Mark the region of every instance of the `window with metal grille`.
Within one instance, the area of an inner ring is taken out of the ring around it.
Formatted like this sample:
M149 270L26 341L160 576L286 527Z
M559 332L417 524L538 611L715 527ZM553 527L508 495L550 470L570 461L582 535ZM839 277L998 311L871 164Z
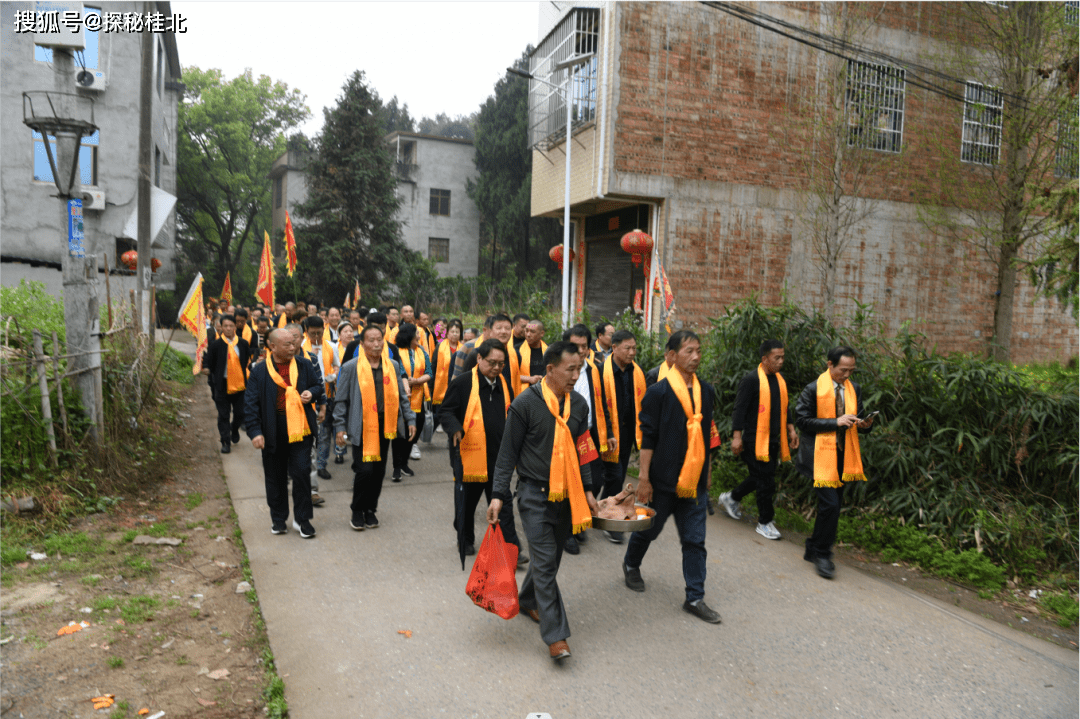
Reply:
M1066 177L1077 178L1080 173L1078 166L1080 159L1078 155L1078 145L1080 145L1080 127L1078 127L1078 114L1080 114L1080 105L1075 100L1067 106L1058 119L1058 134L1055 161L1055 174L1060 177Z
M554 70L556 65L575 56L598 52L600 10L593 8L574 8L541 42L529 58L529 72L537 78L543 79L555 87L533 80L529 81L529 147L559 142L566 132L566 105L564 99L568 73L573 73L570 85L571 107L571 121L573 128L584 125L595 120L598 60L595 56L584 64L568 69Z
M989 165L996 164L999 159L1000 153L1002 122L1003 97L1000 90L975 82L966 82L962 137L961 160L964 162Z
M848 60L847 70L846 100L849 146L856 146L874 150L897 153L901 151L904 113L905 71L900 68Z
M437 263L449 263L449 238L432 238L429 238L429 259Z
M1070 0L1065 3L1065 12L1064 17L1067 24L1075 26L1080 24L1080 0Z
M450 205L451 191L440 189L430 189L430 207L429 211L431 215L450 216Z
M79 180L80 184L86 186L96 186L98 179L98 148L100 137L100 130L91 135L82 137L78 154ZM42 135L36 131L32 131L34 152L33 173L33 180L38 181L52 183L54 179ZM56 144L55 137L49 135L49 141L52 146L53 157L56 158Z

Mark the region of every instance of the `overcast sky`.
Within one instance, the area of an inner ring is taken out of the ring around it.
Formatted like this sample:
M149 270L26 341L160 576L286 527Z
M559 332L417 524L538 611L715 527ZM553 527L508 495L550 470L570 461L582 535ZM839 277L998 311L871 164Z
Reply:
M322 108L334 106L347 77L357 68L365 72L369 83L385 102L396 95L415 119L443 112L451 116L475 112L486 99L505 70L529 45L537 42L539 10L538 2L178 2L172 3L172 11L186 18L187 33L176 35L181 65L221 69L229 79L250 67L256 76L265 74L305 93L312 117L301 129L311 137L322 128Z

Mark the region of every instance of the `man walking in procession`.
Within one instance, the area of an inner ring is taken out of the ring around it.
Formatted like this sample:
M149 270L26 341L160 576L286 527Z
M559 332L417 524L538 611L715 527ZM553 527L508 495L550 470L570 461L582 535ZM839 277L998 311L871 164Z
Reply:
M204 354L201 373L210 375L209 380L213 390L212 394L218 413L218 427L222 454L230 453L231 445L240 442L239 428L244 425L244 401L247 378L247 370L250 359L248 342L237 335L234 315L224 315L221 320L222 333L220 337L210 342ZM233 417L230 423L230 411Z

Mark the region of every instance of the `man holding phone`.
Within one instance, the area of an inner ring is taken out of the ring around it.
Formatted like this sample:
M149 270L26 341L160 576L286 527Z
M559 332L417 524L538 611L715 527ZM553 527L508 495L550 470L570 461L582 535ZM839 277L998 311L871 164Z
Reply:
M860 387L849 379L856 368L856 353L851 347L841 346L828 351L826 371L802 390L795 409L795 424L801 435L795 467L805 477L813 481L818 500L818 510L812 535L807 539L804 559L814 564L820 576L831 580L835 574L835 566L832 560L832 547L835 542L839 515L846 483L866 480L859 443L859 433L869 433L874 418L860 419L863 411Z

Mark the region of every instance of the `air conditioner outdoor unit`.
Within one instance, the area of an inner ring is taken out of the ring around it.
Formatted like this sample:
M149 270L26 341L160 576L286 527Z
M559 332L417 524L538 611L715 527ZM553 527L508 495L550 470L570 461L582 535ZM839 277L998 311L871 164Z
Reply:
M83 210L101 211L105 210L105 200L106 196L104 190L84 190L82 194L83 196Z
M108 84L106 75L103 71L91 69L86 69L76 68L74 77L76 87L85 90L100 92L105 90Z

